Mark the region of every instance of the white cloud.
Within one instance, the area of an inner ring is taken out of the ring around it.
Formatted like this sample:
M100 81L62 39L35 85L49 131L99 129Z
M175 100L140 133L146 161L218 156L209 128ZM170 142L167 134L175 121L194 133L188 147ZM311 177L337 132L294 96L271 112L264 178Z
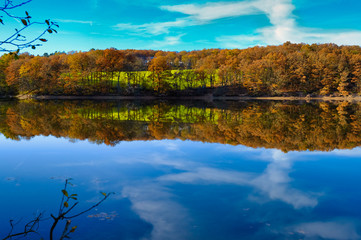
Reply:
M175 45L181 42L180 41L180 40L183 35L180 35L176 36L169 36L164 39L164 44L171 45ZM172 150L174 150L173 148Z
M257 33L253 35L247 35L225 36L219 37L215 39L224 47L227 48L245 48L254 45L274 45L281 44L287 41L298 43L334 43L340 45L361 45L361 31L356 31L333 33L324 33L324 30L319 30L307 28L302 28L295 26L294 27L288 26L275 26L259 29Z
M258 14L259 10L255 6L253 2L244 1L242 2L231 2L225 3L227 2L208 3L203 5L192 4L188 4L171 6L162 6L161 9L173 12L177 12L185 14L191 16L192 19L200 23L223 18L234 17L245 15Z
M87 24L91 26L93 26L94 22L92 21L79 20L65 19L55 19L53 20L57 22L68 23L72 23L83 24Z
M154 41L152 45L151 44L151 48L159 48L169 46L173 46L181 43L181 37L185 35L186 34L179 34L181 35L173 36L168 36L163 39L165 40L159 41ZM178 150L176 145L170 143L166 145L167 150L175 151Z
M149 23L137 25L132 24L128 23L120 23L114 26L116 30L127 30L136 32L147 33L154 35L164 34L169 33L171 28L179 28L207 24L213 20L230 17L235 17L244 15L257 14L261 12L255 7L253 2L247 1L243 2L236 2L226 3L222 2L216 3L210 3L202 5L192 4L188 4L169 6L169 5L159 7L163 10L182 13L189 16L181 18L179 18L174 21L160 22Z
M283 43L287 41L295 42L314 43L327 43L331 42L341 45L353 45L361 44L361 31L352 31L315 29L302 27L297 24L296 19L292 12L295 8L291 0L251 0L247 1L225 2L217 2L202 4L191 4L169 5L161 6L160 9L167 11L180 13L188 15L182 18L179 18L173 21L149 23L138 25L119 23L114 28L118 30L126 30L141 33L146 33L154 35L166 34L170 33L172 28L181 28L199 25L209 24L218 19L263 14L267 16L271 25L266 27L256 29L252 35L245 35L223 36L216 38L216 39L222 47L233 48L243 48L255 45L275 45ZM179 44L174 40L174 45Z
M140 24L142 25L135 25L127 23L126 24L122 23L116 25L115 28L119 30L129 30L137 32L144 32L157 35L169 32L171 28L177 28L208 24L214 20L233 17L260 14L266 14L270 16L271 22L282 22L285 15L288 15L294 8L292 4L288 3L289 0L259 0L255 1L227 2L220 2L201 4L195 4L167 5L159 7L163 10L174 12L182 13L189 16L179 18L174 21ZM284 4L278 5L274 2L285 2Z
M178 19L174 21L165 22L153 23L148 23L139 25L135 25L128 23L119 23L113 27L117 30L127 30L139 33L148 33L154 35L166 34L169 33L169 29L173 27L182 27L189 26L193 25L191 20L190 22L189 19L183 18L185 19Z
M253 35L244 35L226 36L218 37L217 40L223 47L240 48L244 48L251 45L274 45L283 43L289 41L299 43L335 43L341 45L353 45L361 44L361 31L328 31L321 29L317 29L301 27L297 24L292 12L295 8L291 1L291 0L260 0L255 2L255 6L268 17L272 26L258 29L256 31Z
M292 14L292 12L295 8L291 0L259 0L253 2L255 7L267 15L272 25L280 25L287 26L292 25L294 24L294 20Z

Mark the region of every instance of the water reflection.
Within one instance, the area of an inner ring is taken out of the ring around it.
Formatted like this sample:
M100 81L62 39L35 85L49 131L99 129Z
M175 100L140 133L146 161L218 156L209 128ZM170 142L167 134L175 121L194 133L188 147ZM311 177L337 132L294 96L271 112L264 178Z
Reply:
M347 157L339 158L346 151L324 152L294 152L284 153L278 150L255 149L235 146L177 141L127 142L111 147L86 143L74 144L62 139L36 137L30 142L12 142L2 139L1 151L4 157L1 162L2 175L2 189L13 196L9 198L4 197L1 202L12 211L5 211L7 217L2 216L3 222L10 216L25 214L40 199L46 198L36 209L40 209L53 204L49 194L54 197L57 189L51 177L58 176L56 182L62 182L61 176L73 176L79 184L77 188L85 204L96 202L95 195L100 191L116 191L117 195L103 207L78 222L79 230L74 239L89 239L96 232L100 238L103 227L107 230L106 234L108 239L142 239L269 239L360 239L360 223L358 219L361 209L358 205L360 193L354 190L361 183L358 171L351 171L361 166L358 155L359 149L347 150ZM40 190L35 190L34 195L27 193L28 205L13 200L24 198L24 190L35 183ZM54 159L49 159L48 155L37 155L44 149L54 154ZM90 227L82 228L81 224L92 227L93 231L88 233ZM22 151L13 151L26 145ZM337 181L329 181L337 175ZM43 191L51 186L51 191ZM111 221L105 220L111 215ZM29 156L24 163L24 156ZM142 234L134 235L134 231Z
M360 235L356 232L358 228L352 220L346 221L348 220L335 220L337 221L325 222L314 222L302 223L290 229L308 238L337 239L360 239Z
M111 145L115 145L122 141L173 139L177 139L228 144L255 147L276 148L284 151L301 150L318 150L327 151L335 149L351 149L361 144L361 105L348 103L305 103L301 104L270 102L214 102L210 103L198 102L189 103L185 102L178 103L154 102L119 102L63 101L31 102L9 102L0 104L0 132L7 137L16 140L40 135L70 138L72 141L83 140Z
M361 207L359 203L361 178L359 174L361 154L360 148L342 150L338 149L329 152L311 151L290 151L308 146L312 149L348 148L359 143L354 135L358 119L345 116L346 120L339 124L338 105L289 105L270 103L260 106L255 103L233 106L222 108L176 105L158 105L157 111L165 113L156 115L154 108L149 113L149 105L135 106L129 116L141 117L146 120L119 120L110 116L119 115L128 113L115 103L99 103L95 104L102 116L92 116L89 112L93 107L79 103L41 103L10 103L0 116L6 121L1 126L2 133L13 138L31 137L29 141L14 141L1 136L0 187L3 193L0 203L4 208L0 217L0 233L7 232L9 218L31 216L37 209L50 212L58 206L57 198L64 178L73 177L76 183L74 190L82 197L81 202L84 206L90 205L98 200L99 191L116 192L115 196L93 212L77 220L78 229L73 237L80 240L95 239L313 239L361 239ZM309 128L301 131L300 141L290 144L297 134L291 131L300 118L315 124L316 115L302 116L306 111L324 113L324 109L331 113L329 121L319 119L319 123L330 122L332 126L301 125ZM193 141L171 140L175 138L224 143L231 139L243 142L259 140L260 148ZM181 121L177 111L164 109L191 109L186 120ZM278 149L266 149L276 143L269 133L278 133L283 135L273 137L281 141ZM216 123L197 114L201 111L212 113ZM358 114L358 105L348 105L349 113ZM317 137L306 134L320 131L324 129L324 136ZM207 136L217 127L220 136ZM245 128L258 125L261 130L253 129L252 134ZM278 114L294 117L290 120L277 118ZM146 119L152 115L160 121L153 122ZM257 136L258 131L265 131L264 137ZM325 141L335 135L340 137L331 141ZM321 147L310 144L313 138L313 144L322 143ZM243 124L233 125L241 119ZM86 138L92 142L78 141ZM40 231L46 234L46 227ZM76 141L69 142L69 137Z
M207 201L200 204L212 205L224 210L230 207L221 204L231 205L231 210L235 212L231 220L237 220L251 229L244 229L240 226L235 227L242 230L234 235L228 235L233 232L223 226L216 225L212 227L227 230L221 233L229 239L241 237L246 235L247 239L274 238L300 239L304 238L341 239L360 239L359 230L360 222L352 218L340 216L322 221L311 221L325 216L315 214L320 197L323 202L329 197L330 192L316 192L312 189L293 186L296 180L313 182L315 178L307 179L293 179L289 175L292 170L293 161L292 156L296 153L286 154L278 150L260 150L266 152L270 156L265 167L260 173L243 171L225 170L222 162L214 167L209 167L212 163L201 162L197 160L191 161L178 161L164 156L155 161L146 163L156 167L167 166L177 173L166 174L167 170L157 177L123 188L123 195L132 201L132 209L143 219L151 223L154 228L151 239L182 239L195 237L194 231L190 225L198 216L192 216L194 205L186 209L177 201L177 196L171 193L175 188L190 188L184 186L193 185L192 189L202 190L200 194L205 194L200 198ZM220 219L229 213L212 209L206 209L212 214L216 213L213 220L222 224L235 224L235 222L224 222ZM218 195L219 187L228 188L232 185L237 186L230 191ZM227 194L233 194L235 190L242 192L242 197L234 199ZM321 153L309 154L309 161L314 161ZM197 193L190 192L191 201L196 202ZM222 239L221 235L217 236L212 233L213 239ZM206 193L203 189L218 189ZM333 153L325 155L329 157L334 157ZM240 157L239 161L245 161L244 157ZM332 187L326 184L322 186L326 188ZM334 209L328 209L332 215ZM201 219L202 223L207 222L205 219ZM360 178L354 179L360 183ZM191 236L184 236L185 232ZM341 170L339 174L346 173Z

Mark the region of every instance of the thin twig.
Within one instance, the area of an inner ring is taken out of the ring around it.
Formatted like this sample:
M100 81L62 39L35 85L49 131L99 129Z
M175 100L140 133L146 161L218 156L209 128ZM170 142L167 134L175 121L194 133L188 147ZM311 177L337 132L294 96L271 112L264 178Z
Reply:
M62 240L67 237L68 233L69 225L70 227L71 221L69 220L67 220L64 230L62 234L62 235L59 240Z
M96 204L91 207L88 209L77 214L70 217L65 217L64 215L64 219L71 219L79 216L87 212L88 212L98 206L104 201L112 194L115 194L113 193L108 193L103 199Z
M20 222L18 222L14 224L13 221L14 220L10 220L11 229L8 235L4 238L1 240L6 240L15 237L23 236L24 237L31 233L39 235L39 234L37 231L39 227L39 222L42 221L42 217L43 213L39 213L36 217L25 225L24 230L23 232L15 233L13 233L14 227Z

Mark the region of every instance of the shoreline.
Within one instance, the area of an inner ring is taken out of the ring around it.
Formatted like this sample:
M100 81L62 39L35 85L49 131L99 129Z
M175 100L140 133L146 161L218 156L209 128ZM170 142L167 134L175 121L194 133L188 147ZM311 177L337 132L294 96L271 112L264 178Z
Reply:
M179 97L173 96L100 96L64 96L42 95L38 96L28 95L22 95L20 96L13 96L9 98L14 99L25 100L29 99L42 100L198 100L211 101L215 100L242 101L250 101L254 100L267 101L323 101L340 101L357 102L361 102L361 96L348 96L344 97L326 96L320 96L312 97L308 96L304 97L296 96L262 96L258 97L248 96L214 96L210 95L200 96L183 96Z

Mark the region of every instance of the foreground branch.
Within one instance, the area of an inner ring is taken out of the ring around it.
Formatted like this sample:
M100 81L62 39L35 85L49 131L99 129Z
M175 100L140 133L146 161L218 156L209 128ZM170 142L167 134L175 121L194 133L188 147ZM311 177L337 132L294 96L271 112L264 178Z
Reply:
M50 34L54 32L57 33L56 28L60 27L56 23L49 20L45 20L44 22L32 22L30 19L32 18L26 10L25 15L21 16L14 15L10 12L15 9L23 6L32 1L30 0L24 1L18 4L14 4L12 0L5 0L4 5L0 9L0 24L4 24L4 19L14 19L21 22L22 26L20 29L15 29L14 32L7 37L3 40L0 39L0 52L7 52L11 53L13 52L17 53L21 50L30 47L35 50L37 46L41 46L40 42L46 42L47 40L43 37L46 33ZM24 33L29 28L35 25L45 25L45 28L43 32L37 36L29 39Z
M69 235L74 232L77 228L77 226L71 226L71 219L75 218L88 212L98 206L106 200L112 193L107 194L102 192L103 198L92 206L74 215L68 216L79 203L77 200L77 194L68 194L67 189L69 185L73 185L68 181L71 179L66 179L64 189L62 190L62 194L61 204L59 208L58 214L55 215L51 214L51 218L43 219L43 213L38 214L34 219L30 221L24 226L24 230L20 232L14 233L14 228L20 221L16 223L12 220L9 221L11 228L7 236L0 240L10 240L15 237L26 237L31 234L38 235L41 239L45 239L38 233L39 225L40 221L51 219L53 220L50 230L49 237L50 240L54 240L54 231L60 222L66 221L65 226L59 239L59 240L70 239ZM69 205L69 201L76 201L70 207Z

